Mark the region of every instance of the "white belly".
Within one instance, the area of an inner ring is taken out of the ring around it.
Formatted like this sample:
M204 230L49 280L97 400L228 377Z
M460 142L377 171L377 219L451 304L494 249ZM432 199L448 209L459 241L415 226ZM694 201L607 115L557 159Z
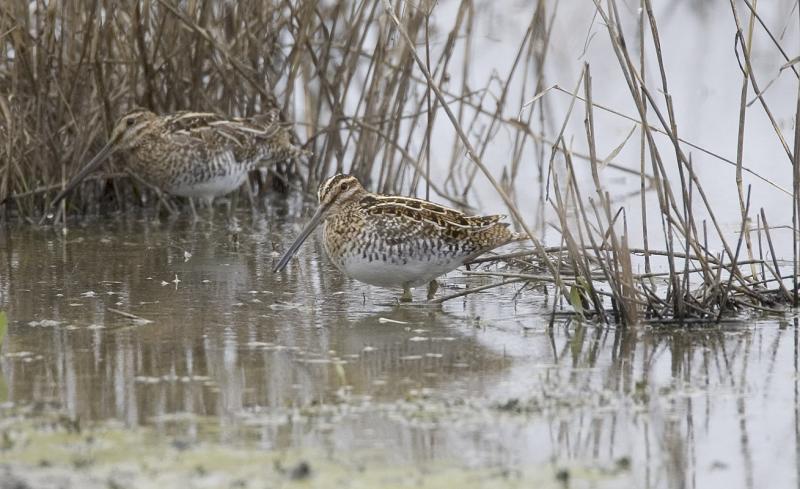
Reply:
M233 172L220 176L216 176L204 181L189 183L182 183L170 189L169 193L180 196L187 197L211 198L228 194L236 190L243 184L247 177L247 171Z
M341 264L337 264L341 271L350 277L362 282L380 287L397 288L407 285L411 287L418 287L460 266L463 261L446 261L435 262L411 260L404 264L393 264L380 261L366 261L352 257L344 260Z

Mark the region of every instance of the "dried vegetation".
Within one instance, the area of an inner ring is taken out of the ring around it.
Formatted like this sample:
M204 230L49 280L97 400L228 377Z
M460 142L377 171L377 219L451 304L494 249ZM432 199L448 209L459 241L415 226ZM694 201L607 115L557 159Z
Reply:
M742 147L747 93L755 93L795 169L791 196L797 216L799 146L791 147L773 117L751 68L750 45L753 29L765 29L797 77L796 69L750 3L730 1L743 83L738 160L725 162L736 166L741 224L736 243L726 239L686 149L705 151L679 138L656 19L650 0L641 0L637 31L623 32L619 3L594 0L598 19L606 30L635 108L641 158L639 168L629 169L597 155L595 115L599 110L625 116L593 102L591 66L585 65L574 91L548 85L544 69L558 3L541 0L531 3L527 30L514 49L515 59L508 73L494 75L487 87L468 86L476 21L481 6L474 0L454 0L450 25L430 22L437 2L396 2L371 0L243 2L149 0L114 2L106 0L36 2L9 0L0 5L0 196L6 214L34 220L46 212L48 199L103 141L116 117L134 104L162 112L189 109L248 116L276 103L314 157L299 168L276 168L273 175L307 192L332 171L353 172L379 191L417 194L458 206L468 205L476 183L488 181L504 201L519 228L530 235L533 250L478 261L506 260L511 267L467 272L501 277L503 282L544 283L555 293L554 316L564 305L570 313L607 322L708 322L745 311L774 311L797 303L797 242L791 267L779 266L765 209L757 208L743 182ZM127 208L151 197L150 190L125 174L119 161L107 174L94 176L71 201L71 210L90 210L99 205ZM518 176L523 165L536 165L541 195L560 244L546 247L525 223L543 218L517 206ZM599 175L602 169L639 175L641 207L627 208L613 202ZM512 139L511 159L496 167L482 161L501 128ZM436 161L448 171L431 172L432 127L437 124L451 126L453 140L435 142L438 152L450 147L450 158ZM564 134L572 115L584 117L587 155L573 151ZM626 217L641 212L641 243L632 246ZM554 114L548 100L557 93L572 99L566 114ZM645 81L645 66L657 67L658 78ZM659 214L645 214L650 199L657 199ZM272 177L258 174L250 184L264 186ZM442 298L447 300L485 289L492 284ZM709 239L723 243L719 254L708 248ZM670 140L668 153L656 140ZM448 175L445 179L429 179L431 173ZM577 177L588 168L591 179Z

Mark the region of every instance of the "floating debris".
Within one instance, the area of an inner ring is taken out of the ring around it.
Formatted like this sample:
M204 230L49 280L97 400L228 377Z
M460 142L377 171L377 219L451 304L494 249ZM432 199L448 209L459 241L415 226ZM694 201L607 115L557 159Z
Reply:
M62 321L48 319L37 321L32 321L28 322L28 326L35 327L54 327L62 324Z
M278 302L280 303L275 303L268 306L271 310L278 311L290 310L295 309L300 309L303 304L297 303L288 303Z
M149 324L154 322L152 321L135 315L127 312L112 308L108 307L107 309L108 311L132 320L138 324Z
M138 383L155 384L161 382L161 378L160 377L148 376L136 376L135 378L134 376L134 381Z
M31 357L35 354L29 351L19 351L17 352L10 352L3 355L4 356L8 358L20 358Z
M311 469L309 464L305 461L301 461L294 467L289 471L289 478L293 480L303 480L308 478L311 474Z
M378 317L378 322L381 324L391 323L392 324L399 324L404 325L409 324L408 322L400 321L382 317Z

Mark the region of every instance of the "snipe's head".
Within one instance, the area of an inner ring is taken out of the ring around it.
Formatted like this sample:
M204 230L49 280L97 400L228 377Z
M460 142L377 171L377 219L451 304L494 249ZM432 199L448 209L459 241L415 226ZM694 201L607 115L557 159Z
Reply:
M304 242L316 228L320 224L330 215L337 212L345 204L358 200L367 192L356 177L351 175L337 174L322 182L318 190L319 207L296 239L276 264L273 271L281 271Z
M342 204L361 198L366 191L357 178L351 175L341 174L337 174L327 179L320 184L318 191L318 196L320 207L328 208L330 212L340 208Z
M112 151L124 150L129 149L137 145L144 138L142 137L157 129L156 125L157 117L154 113L148 110L139 108L131 111L121 117L117 122L112 130L108 141L108 145L112 146Z
M118 120L113 129L107 143L67 184L62 192L58 194L50 205L54 207L75 187L89 174L97 168L113 154L118 151L131 149L141 142L147 134L157 130L157 117L154 113L144 109L134 109L123 116Z

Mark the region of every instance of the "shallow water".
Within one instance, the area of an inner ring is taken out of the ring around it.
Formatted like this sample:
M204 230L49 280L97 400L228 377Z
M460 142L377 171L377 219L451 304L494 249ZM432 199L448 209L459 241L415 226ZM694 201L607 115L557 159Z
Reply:
M313 450L355 463L401 465L422 473L438 465L505 471L524 481L537 477L555 481L558 470L595 471L585 484L594 488L611 478L614 487L790 486L798 483L798 329L795 322L757 319L700 329L642 328L633 332L557 319L549 328L550 301L542 292L508 287L447 302L442 309L393 305L398 293L353 282L333 270L312 239L285 273L273 275L270 266L298 229L277 203L269 215L239 214L240 231L234 236L220 218L212 225L117 217L70 226L65 237L50 229L10 228L0 238L0 294L9 318L8 332L0 352L3 411L32 419L56 412L87 427L108 424L157 430L161 439L187 445L210 444L264 451ZM480 283L455 271L445 278L444 295ZM113 311L135 315L141 322Z
M446 303L441 309L395 305L399 294L353 282L334 271L312 239L285 273L273 275L272 263L301 227L297 205L274 201L264 214L238 214L241 230L233 235L220 217L211 225L124 215L70 225L68 233L19 225L0 229L0 309L8 312L9 328L0 348L0 469L11 467L19 477L55 477L53 469L79 467L88 475L64 487L90 487L90 475L107 488L108 473L125 468L150 475L155 465L167 479L152 478L152 487L269 487L292 479L274 460L309 461L312 483L323 488L332 476L340 487L379 487L389 478L396 487L629 487L633 488L788 487L800 486L800 332L795 318L744 317L709 328L645 327L632 331L551 318L552 296L511 285ZM654 2L679 130L683 138L731 161L736 157L742 73L735 52L730 2ZM595 102L627 115L636 114L607 35L590 2L550 2L560 9L554 19L544 82L572 90L586 61L591 65ZM470 87L494 86L489 79L508 75L531 17L530 5L477 2L481 13L471 57ZM765 96L785 137L791 142L797 83L762 30L755 30L753 62L763 86L775 79ZM791 181L791 167L768 119L757 104L748 109L743 163L781 186ZM740 230L734 170L711 155L686 146L727 237L734 243ZM530 225L551 239L535 147L528 145L517 181L516 196ZM641 246L639 178L606 169L600 173L617 206L626 205L632 246ZM761 16L790 54L797 42L795 2L784 0L759 3ZM753 209L764 208L773 227L791 222L791 197L745 173L745 184L753 184ZM635 123L597 109L597 147L601 158L614 153ZM453 130L446 118L438 117L434 134L432 177L440 183L448 174ZM497 178L510 166L513 134L501 129L492 138L483 159ZM551 91L543 97L550 113L543 135L555 140L572 99L566 93ZM469 200L482 212L506 212L495 191L479 177ZM535 86L515 76L503 115L515 118ZM565 138L576 151L587 153L582 107L568 121ZM638 132L614 159L627 168L640 168ZM619 2L631 46L638 42L636 3ZM652 247L659 248L658 198L646 193ZM456 271L445 278L444 295L483 282ZM84 464L87 439L100 440L113 454ZM458 3L441 2L432 23L449 26ZM774 229L778 257L791 257L791 233ZM650 51L647 72L653 91L658 91L657 67ZM432 33L434 51L444 44L446 31ZM465 163L455 174L463 182L473 168ZM671 153L669 139L657 136L664 155ZM199 466L211 479L198 483ZM461 85L455 68L450 88ZM677 179L674 161L666 171ZM456 53L452 66L464 64ZM380 485L369 473L380 472Z

